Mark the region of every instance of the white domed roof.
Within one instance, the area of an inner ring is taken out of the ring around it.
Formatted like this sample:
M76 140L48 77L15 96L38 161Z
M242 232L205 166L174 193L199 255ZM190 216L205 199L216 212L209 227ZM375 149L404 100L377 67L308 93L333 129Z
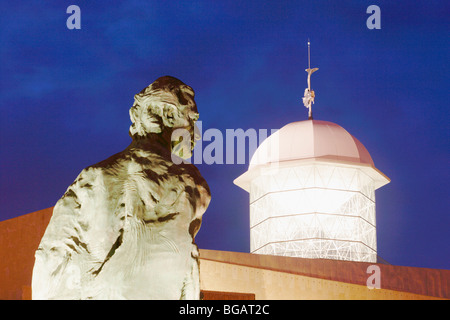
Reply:
M342 127L334 123L326 121L310 120L289 123L263 141L254 154L250 162L249 169L262 165L278 162L307 159L318 159L340 161L366 165L374 166L373 160L364 145Z

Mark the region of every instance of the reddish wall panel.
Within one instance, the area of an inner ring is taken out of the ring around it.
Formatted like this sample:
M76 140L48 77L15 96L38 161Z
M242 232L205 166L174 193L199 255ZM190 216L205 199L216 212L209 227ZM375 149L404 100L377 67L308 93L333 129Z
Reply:
M53 208L48 208L12 219L0 222L0 299L12 300L31 299L31 280L34 263L34 255L51 217Z

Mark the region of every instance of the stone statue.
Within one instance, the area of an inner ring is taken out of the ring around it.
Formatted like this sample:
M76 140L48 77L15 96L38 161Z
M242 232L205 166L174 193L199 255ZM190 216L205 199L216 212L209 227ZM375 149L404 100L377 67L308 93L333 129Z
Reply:
M309 109L308 116L311 121L312 117L312 104L314 104L315 92L311 89L310 78L312 73L318 70L318 68L307 68L309 69L304 70L308 72L308 76L307 80L308 84L308 88L305 89L304 93L304 97L302 98L304 106Z
M178 79L167 76L158 79L135 96L135 101L129 112L132 123L129 133L133 140L125 150L83 170L54 207L53 215L35 255L36 259L33 272L32 285L33 299L200 299L198 251L194 238L200 228L202 217L209 204L210 198L209 187L194 165L179 161L175 165L171 147L178 142L172 136L172 132L181 128L191 133L193 147L195 140L195 123L199 116L194 99L194 91Z

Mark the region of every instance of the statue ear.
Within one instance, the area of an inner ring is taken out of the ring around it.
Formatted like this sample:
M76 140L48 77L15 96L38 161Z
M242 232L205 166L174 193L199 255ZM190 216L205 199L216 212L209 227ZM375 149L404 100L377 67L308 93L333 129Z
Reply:
M173 127L177 119L178 118L182 116L179 111L175 106L168 104L164 104L166 105L161 106L159 112L160 112L160 116L163 121L164 125L168 127Z

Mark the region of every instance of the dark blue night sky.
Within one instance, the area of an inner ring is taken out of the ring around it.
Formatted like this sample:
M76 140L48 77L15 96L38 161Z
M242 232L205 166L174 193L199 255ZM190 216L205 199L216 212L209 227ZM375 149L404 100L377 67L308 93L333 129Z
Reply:
M311 77L316 96L313 118L338 123L360 140L370 152L376 166L391 179L391 183L377 191L377 220L378 254L391 264L450 269L449 203L450 177L449 93L450 77L450 3L446 1L210 1L19 1L1 2L0 49L0 221L53 206L82 169L124 149L131 141L128 132L130 122L128 112L133 102L133 96L160 76L173 75L194 88L203 128L231 129L277 129L292 121L307 120L307 111L301 101L306 84L307 38L311 39L311 65L320 69ZM247 164L197 165L211 188L212 200L196 240L200 248L249 252L249 195L233 184L233 180L247 169ZM381 10L381 30L369 30L366 26L367 6L377 4ZM76 3L81 9L81 30L68 30L66 7Z

